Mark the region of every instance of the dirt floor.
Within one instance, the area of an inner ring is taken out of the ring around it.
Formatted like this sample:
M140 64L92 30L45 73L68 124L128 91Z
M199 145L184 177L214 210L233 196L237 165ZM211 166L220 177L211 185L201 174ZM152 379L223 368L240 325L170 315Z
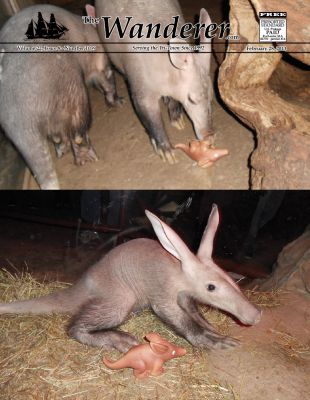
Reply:
M310 355L309 351L310 321L309 295L303 295L290 292L282 296L279 306L264 310L262 320L257 326L250 328L241 327L237 325L229 333L242 341L242 346L228 353L220 352L211 352L209 359L208 370L214 378L222 382L225 381L227 385L234 388L235 398L242 400L259 400L263 399L284 400L305 400L309 397L310 389Z
M249 189L249 175L248 160L254 148L253 134L225 110L217 95L213 101L213 113L214 127L216 134L216 147L228 149L230 154L212 167L207 169L202 169L194 165L192 161L178 149L177 154L178 163L174 165L166 164L155 154L145 131L133 109L125 82L121 76L117 74L117 85L119 94L125 98L125 104L122 108L112 109L108 108L102 96L96 90L91 90L91 97L93 117L93 123L90 132L90 137L99 157L99 161L95 163L90 163L80 168L74 165L72 153L60 160L56 160L54 148L51 144L51 151L55 158L55 164L62 189L74 189L78 188L87 189L96 188L105 189L180 189L184 188L199 189ZM181 1L186 20L193 20L202 6L207 8L213 20L219 22L223 21L222 2L215 2L198 0L194 4L188 0ZM187 118L186 127L183 131L178 131L169 124L166 110L164 110L164 117L168 134L173 145L181 142L186 143L195 137L191 123ZM3 188L20 188L22 183L13 178L10 183L7 179L2 178L0 173L0 183ZM38 187L28 170L24 179L23 187L34 189ZM13 154L9 160L10 169L20 176L22 168L17 164ZM70 10L81 13L81 0L70 4ZM213 56L212 63L212 76L216 89L216 73L218 66Z
M92 107L94 119L90 134L91 139L99 157L99 161L95 163L89 163L80 168L74 164L73 157L70 153L55 163L62 189L90 189L94 187L104 189L205 189L249 189L249 170L247 166L248 159L254 148L254 141L251 133L226 112L218 102L214 99L214 128L217 133L216 146L220 148L228 148L230 155L208 169L202 169L194 165L193 161L180 151L177 151L178 164L172 165L164 162L155 154L145 131L133 109L124 80L118 75L117 83L119 94L127 100L123 107L114 109L108 108L100 94L92 89L91 93ZM185 143L194 138L194 132L187 118L185 131L180 131L170 126L166 112L165 121L172 144ZM35 181L31 179L27 188L37 188Z

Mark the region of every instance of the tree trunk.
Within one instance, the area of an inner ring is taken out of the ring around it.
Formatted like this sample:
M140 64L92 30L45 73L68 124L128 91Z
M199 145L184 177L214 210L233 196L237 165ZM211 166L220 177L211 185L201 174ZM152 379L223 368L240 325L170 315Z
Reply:
M230 0L230 13L231 35L239 35L240 41L230 41L225 59L220 68L219 79L219 88L222 99L238 118L255 130L257 145L251 157L251 184L253 189L310 189L310 81L308 68L306 64L310 65L310 53L294 53L298 51L303 52L310 51L310 32L308 28L310 24L309 6L305 6L308 0L283 0L280 7L278 1L272 0ZM288 16L287 22L288 42L303 42L298 44L278 43L287 47L286 60L283 60L283 54L276 51L272 43L259 43L259 27L258 16L259 11L286 11ZM253 52L253 46L262 50L258 53Z

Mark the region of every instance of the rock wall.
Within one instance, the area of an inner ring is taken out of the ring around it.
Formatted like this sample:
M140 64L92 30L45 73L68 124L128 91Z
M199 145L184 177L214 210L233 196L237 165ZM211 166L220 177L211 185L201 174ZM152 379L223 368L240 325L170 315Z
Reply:
M285 246L279 256L277 261L274 266L274 271L270 277L266 279L257 279L251 283L251 288L255 287L261 291L268 291L276 289L282 289L302 292L305 293L310 293L310 225L303 235L294 241Z

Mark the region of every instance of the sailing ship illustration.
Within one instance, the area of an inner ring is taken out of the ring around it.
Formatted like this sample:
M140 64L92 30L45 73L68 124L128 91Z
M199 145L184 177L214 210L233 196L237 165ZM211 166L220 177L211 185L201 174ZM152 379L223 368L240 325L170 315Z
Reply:
M57 23L55 17L53 13L51 13L49 22L45 21L43 17L41 12L38 12L38 21L36 22L32 19L28 26L28 28L25 34L28 39L35 39L39 38L48 39L57 39L64 35L68 30L65 26L60 23Z

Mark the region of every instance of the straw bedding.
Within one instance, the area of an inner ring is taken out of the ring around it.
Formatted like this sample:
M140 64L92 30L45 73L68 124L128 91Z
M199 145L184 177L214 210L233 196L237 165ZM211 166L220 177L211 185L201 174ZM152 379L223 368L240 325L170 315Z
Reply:
M187 399L199 399L218 400L239 399L238 394L224 382L212 381L208 375L208 351L195 349L184 340L177 336L148 310L140 314L132 316L121 328L135 335L142 341L145 334L151 331L159 332L165 338L187 349L187 356L167 362L164 375L144 380L135 380L131 370L112 371L106 368L101 361L105 351L83 345L68 337L65 330L70 316L51 315L45 316L17 315L0 315L0 399L24 399L84 399ZM27 273L15 276L2 269L0 273L0 301L6 302L14 300L40 296L66 286L61 283L39 283ZM219 332L226 334L235 323L231 318L216 310L212 310L204 307L202 311ZM278 294L249 293L252 301L269 307L278 305ZM106 352L111 359L117 359L121 355L116 351Z

